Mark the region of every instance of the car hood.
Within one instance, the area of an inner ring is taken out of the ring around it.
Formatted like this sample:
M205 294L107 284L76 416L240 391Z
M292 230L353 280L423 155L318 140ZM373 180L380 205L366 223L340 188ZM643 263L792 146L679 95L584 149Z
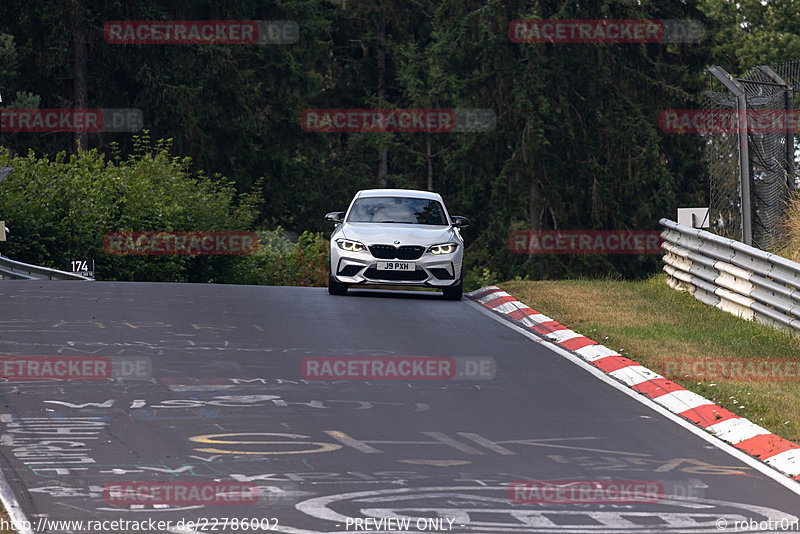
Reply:
M453 240L460 241L449 226L430 226L414 224L380 223L346 223L343 232L345 238L359 241L367 245L374 244L394 244L394 241L400 241L400 245L430 245L448 242Z

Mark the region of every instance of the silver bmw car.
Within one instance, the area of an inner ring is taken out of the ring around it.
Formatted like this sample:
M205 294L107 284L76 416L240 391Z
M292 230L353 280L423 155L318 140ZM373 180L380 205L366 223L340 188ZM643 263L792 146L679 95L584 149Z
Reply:
M439 194L425 191L398 189L373 189L358 191L346 212L329 212L324 218L336 225L331 237L330 267L328 289L332 295L345 295L350 285L386 285L423 286L441 288L447 300L460 300L462 296L462 273L463 241L459 229L468 225L469 221L463 217L449 215Z

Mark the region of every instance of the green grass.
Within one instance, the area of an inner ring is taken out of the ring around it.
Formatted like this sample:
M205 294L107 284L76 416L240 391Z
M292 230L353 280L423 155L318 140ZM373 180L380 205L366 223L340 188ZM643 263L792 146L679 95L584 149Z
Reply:
M11 520L6 511L4 507L0 506L0 517L4 518L5 524L10 526L12 524ZM0 534L15 534L13 530L4 528L0 528Z
M502 288L529 306L580 333L659 373L667 361L691 361L708 358L719 359L735 358L756 361L800 360L800 338L762 324L745 320L701 303L688 293L675 291L666 285L663 274L647 280L632 282L612 280L515 281L499 284ZM671 378L683 386L789 440L800 442L800 378L767 381L714 379L684 375Z

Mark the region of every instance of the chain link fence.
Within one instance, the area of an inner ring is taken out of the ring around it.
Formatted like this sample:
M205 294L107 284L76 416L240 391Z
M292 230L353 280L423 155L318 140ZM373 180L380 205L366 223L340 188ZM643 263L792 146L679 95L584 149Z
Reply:
M793 86L800 82L800 60L776 66L774 70L763 66L753 68L743 77L734 79L717 66L711 69L712 90L705 93L703 104L705 115L722 114L733 116L742 112L742 103L748 118L746 130L739 122L739 128L718 129L705 136L705 156L710 175L710 229L719 235L740 241L748 241L750 236L752 245L765 250L771 250L780 236L779 221L785 209L787 200L798 186L795 170L794 136L787 127L794 108ZM743 203L747 205L749 196L749 214L743 210ZM769 127L758 127L765 120Z

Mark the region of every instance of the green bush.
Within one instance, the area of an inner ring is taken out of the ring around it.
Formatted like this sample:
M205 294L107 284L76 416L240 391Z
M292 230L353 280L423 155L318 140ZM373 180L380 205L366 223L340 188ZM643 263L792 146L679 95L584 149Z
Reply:
M96 264L96 278L107 280L188 281L228 281L242 274L237 266L242 260L242 256L168 256L110 255L103 248L103 235L118 231L245 231L253 228L258 218L260 198L255 194L237 196L233 184L221 176L191 175L188 160L169 155L169 142L159 142L151 148L149 137L137 137L137 152L125 160L110 161L96 150L84 151L77 156L60 153L52 159L37 156L32 152L25 156L10 157L5 151L0 151L0 165L9 164L15 169L0 186L0 217L11 230L7 242L0 244L0 251L13 259L61 269L71 260L94 259Z
M325 286L327 282L329 251L329 242L321 232L304 232L296 240L279 226L276 230L256 232L259 238L259 248L255 255L247 257L240 265L241 270L237 282L242 283L268 285Z

